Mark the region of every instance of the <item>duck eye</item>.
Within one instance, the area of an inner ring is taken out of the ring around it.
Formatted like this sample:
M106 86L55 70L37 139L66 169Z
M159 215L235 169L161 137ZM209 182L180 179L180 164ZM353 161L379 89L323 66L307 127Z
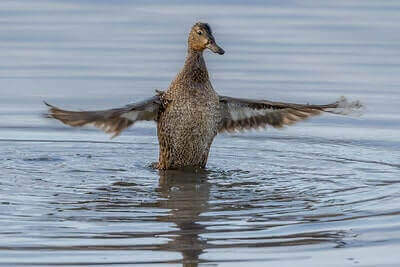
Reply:
M202 31L197 31L198 35L202 35Z

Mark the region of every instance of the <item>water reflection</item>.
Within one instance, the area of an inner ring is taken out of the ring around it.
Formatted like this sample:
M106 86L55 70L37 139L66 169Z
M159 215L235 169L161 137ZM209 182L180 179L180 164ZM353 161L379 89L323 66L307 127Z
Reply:
M260 261L277 259L272 253L295 250L305 254L314 249L324 251L335 248L350 249L364 244L358 236L372 230L379 232L379 237L391 238L392 232L385 230L389 223L386 216L394 216L392 228L394 232L398 231L398 207L394 204L398 194L397 180L380 179L353 175L352 166L370 170L383 166L394 172L398 166L377 164L372 161L363 160L362 165L354 159L350 161L347 173L334 174L326 164L323 169L314 164L307 167L291 161L305 157L301 151L293 152L291 157L280 157L279 161L260 171L253 168L224 170L211 169L199 173L172 171L158 173L147 168L135 173L136 167L115 168L114 153L105 153L103 148L96 151L105 155L101 157L87 157L84 148L80 148L80 153L74 156L57 152L60 159L54 162L65 165L56 170L63 178L43 176L32 185L33 193L22 195L17 191L13 194L4 195L9 203L30 208L30 214L23 214L24 220L14 220L13 231L6 230L9 237L0 243L0 262L9 251L20 253L41 251L40 265L53 264L61 252L70 253L77 251L91 254L88 258L78 255L64 260L64 265L80 259L83 265L106 253L109 261L116 264L180 263L184 266L197 266L201 263L230 262L238 258L244 261L254 261L253 256ZM44 153L36 154L31 153L19 161L15 168L37 167L53 158ZM26 183L26 178L22 176L15 182L9 179L7 186ZM318 163L322 164L334 155L320 153ZM268 151L264 154L277 159L279 151ZM244 250L261 251L258 255L239 252ZM383 202L387 208L391 205L393 211L381 211ZM7 263L11 267L20 258L12 258ZM121 251L126 251L126 256L123 260L118 256ZM344 162L339 162L332 166L335 171L338 163L345 170ZM370 226L365 223L372 220L382 220ZM366 189L370 186L375 188L374 196ZM11 205L3 206L4 215ZM119 155L124 155L122 145L119 149ZM93 162L97 163L96 167L89 168ZM35 230L26 231L26 225Z
M208 202L210 194L210 183L208 183L208 173L204 171L195 173L176 171L160 171L160 178L158 191L163 199L159 201L160 207L171 210L169 216L158 217L158 220L172 222L176 224L179 230L166 245L162 245L161 249L169 251L177 251L182 253L182 258L183 266L198 266L200 256L206 246L206 241L200 238L200 234L205 233L205 226L199 223L200 219L200 215L208 210Z
M160 171L159 185L157 189L160 198L157 202L157 207L169 210L168 216L159 216L156 220L175 224L178 229L167 233L169 240L166 244L159 245L157 249L163 251L172 251L181 253L183 266L197 266L202 262L207 262L207 257L200 259L205 250L237 248L263 248L266 252L269 248L278 247L309 246L325 243L326 246L338 248L346 246L346 239L352 238L352 233L339 228L323 227L310 227L307 223L329 221L328 217L337 218L338 214L328 214L313 211L315 205L320 205L319 201L314 201L317 193L310 189L307 193L298 191L299 188L285 189L277 185L272 185L268 190L253 192L250 188L259 188L261 184L245 181L234 183L229 183L231 178L225 171L217 176L217 172L204 172L198 173L174 171ZM231 221L223 227L209 227L199 222L213 221ZM236 213L241 217L240 225L235 225L232 220ZM210 198L218 198L217 204L210 202ZM304 229L297 233L292 231L297 228ZM220 215L209 215L216 211ZM309 212L314 213L311 217ZM278 233L277 228L281 229Z

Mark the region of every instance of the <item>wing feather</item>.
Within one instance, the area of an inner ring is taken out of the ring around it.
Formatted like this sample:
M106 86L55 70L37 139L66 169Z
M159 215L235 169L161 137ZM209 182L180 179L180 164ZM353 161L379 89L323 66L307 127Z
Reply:
M344 115L355 114L361 110L362 105L359 101L349 102L343 97L333 103L325 105L308 105L280 102L276 102L265 100L256 100L235 98L224 96L220 96L220 107L222 118L218 132L228 132L241 131L251 129L264 128L268 125L276 128L280 128L286 125L290 125L308 118L325 112Z
M49 108L48 113L45 114L45 117L56 119L67 125L74 127L80 127L86 125L93 125L107 133L113 134L114 137L120 134L123 130L132 125L137 121L143 120L148 121L156 121L157 119L159 110L161 106L161 100L162 94L158 93L157 95L140 102L127 105L123 107L105 110L89 111L74 111L64 110L44 102Z

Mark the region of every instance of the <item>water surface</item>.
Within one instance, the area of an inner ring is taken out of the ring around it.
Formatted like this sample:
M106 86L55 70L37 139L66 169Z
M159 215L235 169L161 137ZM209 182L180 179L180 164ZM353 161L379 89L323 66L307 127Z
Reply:
M399 1L258 1L248 4L238 1L216 4L212 0L199 5L194 1L179 2L145 1L19 1L0 2L0 167L2 171L0 182L0 265L9 266L143 265L198 266L322 266L398 266L400 243L400 122L399 108L400 66ZM206 58L214 86L219 93L234 96L306 103L328 103L342 95L362 101L367 107L362 118L325 115L288 128L218 136L213 145L207 170L203 173L157 172L147 166L158 157L158 146L153 123L139 123L114 140L94 128L72 129L39 116L45 110L42 100L70 109L98 109L121 106L151 96L155 89L165 89L183 63L186 50L186 36L191 25L198 20L210 22L219 43L226 51L224 57L206 52Z

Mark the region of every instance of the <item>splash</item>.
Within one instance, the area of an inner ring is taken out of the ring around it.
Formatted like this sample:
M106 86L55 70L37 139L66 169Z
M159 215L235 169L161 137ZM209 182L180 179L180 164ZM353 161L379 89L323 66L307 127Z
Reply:
M349 102L344 96L341 96L337 102L335 103L335 107L326 109L325 111L330 113L344 115L357 116L361 116L363 113L365 108L363 104L359 101L358 100Z

